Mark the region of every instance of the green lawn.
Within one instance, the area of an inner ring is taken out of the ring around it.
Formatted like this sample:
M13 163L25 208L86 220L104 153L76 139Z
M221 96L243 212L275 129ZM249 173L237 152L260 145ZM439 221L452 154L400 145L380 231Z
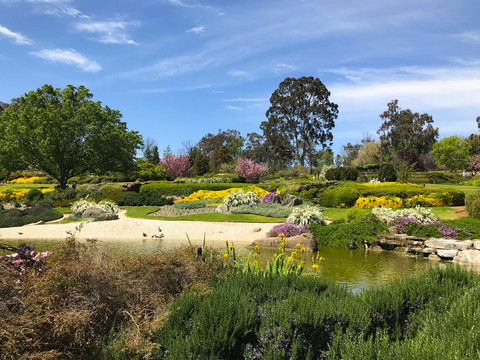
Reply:
M129 217L161 220L178 221L200 221L223 222L256 222L269 223L284 222L286 218L274 218L249 214L233 214L211 213L188 215L172 217L158 216L150 216L147 214L154 212L159 209L159 207L153 206L143 206L139 207L121 207L127 210L126 215Z

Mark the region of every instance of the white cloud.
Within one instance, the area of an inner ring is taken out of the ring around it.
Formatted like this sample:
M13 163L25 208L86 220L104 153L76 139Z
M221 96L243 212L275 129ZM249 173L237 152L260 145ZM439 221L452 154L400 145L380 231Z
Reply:
M12 31L7 28L0 25L0 35L13 39L17 44L24 45L30 45L34 42L27 37L19 33L16 33Z
M480 31L476 30L478 31L469 31L454 35L454 36L464 42L471 43L480 43Z
M227 109L236 111L243 110L239 107L238 107L230 105L225 105L224 107Z
M89 18L80 11L71 5L73 1L69 0L26 0L31 3L40 4L44 6L44 12L49 15L60 16L67 16L83 18Z
M241 78L251 80L253 80L255 77L252 73L247 71L241 70L231 70L233 71L229 71L228 74L229 75L233 77Z
M52 62L56 62L65 64L74 65L84 71L89 72L97 72L102 69L100 65L96 62L87 58L73 49L61 50L63 49L46 49L36 52L32 52L32 55L36 56L45 60Z
M95 34L99 34L99 41L103 43L116 44L131 44L135 46L136 42L128 38L126 31L129 26L135 26L138 24L135 22L131 22L123 20L111 20L107 21L96 21L98 22L90 21L76 24L75 27L78 31L82 31Z
M287 64L283 63L284 64L276 64L273 69L274 72L278 74L291 71L297 70L299 68L296 66Z
M197 26L193 28L192 28L186 31L188 32L192 32L196 34L204 34L205 30L205 27L203 26Z

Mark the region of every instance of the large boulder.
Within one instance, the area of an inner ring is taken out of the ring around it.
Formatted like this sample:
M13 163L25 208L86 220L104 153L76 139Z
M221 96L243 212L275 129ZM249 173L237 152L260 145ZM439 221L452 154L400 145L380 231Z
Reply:
M221 213L228 213L229 211L229 210L228 206L227 206L223 204L219 205L218 205L216 209L216 212Z
M467 250L463 251L460 251L456 257L453 260L454 263L469 264L473 265L480 266L480 251L476 250Z
M281 205L287 207L291 207L303 204L303 200L300 198L296 196L288 194L286 194L283 199Z
M99 208L94 207L90 207L83 211L81 218L95 218L100 216L103 212L103 210Z

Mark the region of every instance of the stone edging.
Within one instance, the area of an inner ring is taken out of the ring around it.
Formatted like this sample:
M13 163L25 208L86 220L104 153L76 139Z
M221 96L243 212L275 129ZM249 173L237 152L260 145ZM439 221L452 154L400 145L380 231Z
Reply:
M427 257L432 260L451 260L456 263L476 265L480 265L480 240L461 240L438 238L422 238L400 234L387 234L385 235L380 235L368 248L372 250L391 250L420 255Z

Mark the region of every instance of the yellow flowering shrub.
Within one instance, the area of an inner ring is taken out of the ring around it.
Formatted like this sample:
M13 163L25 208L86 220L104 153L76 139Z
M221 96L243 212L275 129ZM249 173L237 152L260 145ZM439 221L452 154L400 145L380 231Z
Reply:
M14 184L28 184L39 183L47 178L43 177L31 176L33 177L22 177L14 179L10 181L7 181L7 183Z
M209 199L216 200L223 200L227 196L240 190L240 188L231 188L219 191L201 190L197 191L186 197L182 199L176 201L176 203L189 202L193 202L201 200L205 200ZM252 186L242 188L243 192L253 191L260 199L268 192L258 187Z
M7 201L16 200L24 200L26 195L32 188L16 188L12 189L0 190L0 201L9 202ZM55 189L53 188L44 188L40 189L40 191L45 194L45 193L55 191Z
M405 201L405 207L414 207L418 205L421 206L426 207L430 207L443 206L448 205L448 203L446 204L441 198L430 195L418 195L413 197L406 200Z
M403 206L403 202L401 198L397 197L388 196L378 197L370 196L368 197L362 197L358 198L354 206L354 207L358 208L369 209L380 206L382 207L395 208L399 208Z

